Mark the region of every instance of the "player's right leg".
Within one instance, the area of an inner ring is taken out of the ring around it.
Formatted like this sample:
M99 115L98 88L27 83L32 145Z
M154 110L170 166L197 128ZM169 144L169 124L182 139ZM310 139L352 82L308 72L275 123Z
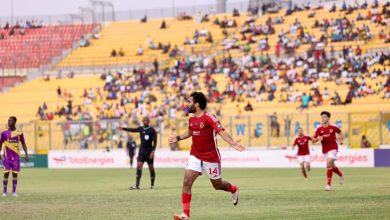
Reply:
M331 189L332 176L333 172L334 161L333 159L328 157L327 160L327 184L325 188L325 191L330 191Z
M4 165L4 169L3 184L3 192L2 197L6 197L7 195L8 179L10 171L11 170L6 170L5 166Z
M12 163L6 159L3 158L3 169L4 173L3 178L3 192L2 196L4 197L7 196L7 192L8 182L9 173L11 172L12 168Z
M140 189L139 184L140 186L140 181L142 174L142 170L144 162L144 161L140 159L143 159L139 157L138 161L137 162L136 179L136 183L135 185L130 187L129 190Z
M306 178L304 179L307 179L307 174L305 164L305 155L298 155L298 162L299 162L302 175Z
M180 214L175 214L174 216L174 220L188 220L190 216L190 205L192 196L191 192L192 186L194 182L199 175L201 175L202 169L202 162L198 159L195 156L191 155L188 161L184 176L182 194L182 201L183 213L179 215Z

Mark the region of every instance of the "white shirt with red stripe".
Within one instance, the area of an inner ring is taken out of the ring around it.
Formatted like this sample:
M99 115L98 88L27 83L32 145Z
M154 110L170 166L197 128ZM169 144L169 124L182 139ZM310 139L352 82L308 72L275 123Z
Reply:
M192 144L190 153L196 157L200 160L213 163L220 163L221 160L219 151L217 145L217 138L216 136L219 132L224 130L224 129L220 122L215 115L206 112L201 116L197 117L193 116L189 118L189 130L192 136Z

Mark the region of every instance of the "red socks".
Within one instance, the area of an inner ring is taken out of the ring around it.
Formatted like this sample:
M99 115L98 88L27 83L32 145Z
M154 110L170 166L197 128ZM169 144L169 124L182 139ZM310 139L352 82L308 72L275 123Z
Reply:
M190 204L192 195L191 194L183 193L182 194L182 201L183 211L189 218L190 216Z
M337 176L341 176L340 177L344 175L342 174L341 170L337 167L336 166L333 168L333 172L337 174L339 175Z
M229 192L234 193L237 191L237 186L233 185L234 184L229 184L228 189Z
M332 167L328 167L327 170L327 184L330 185L331 185L333 171Z

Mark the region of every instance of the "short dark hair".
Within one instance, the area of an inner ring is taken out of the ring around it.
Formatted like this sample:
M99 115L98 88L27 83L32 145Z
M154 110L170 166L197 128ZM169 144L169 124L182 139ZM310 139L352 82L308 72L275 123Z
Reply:
M10 119L12 119L16 122L15 123L17 122L17 118L14 116L10 116Z
M207 104L207 100L205 96L202 92L194 92L190 95L193 99L193 102L196 103L198 103L200 108L203 110L206 108Z
M320 115L322 116L323 115L327 115L328 117L332 117L331 116L330 112L326 111L322 111Z

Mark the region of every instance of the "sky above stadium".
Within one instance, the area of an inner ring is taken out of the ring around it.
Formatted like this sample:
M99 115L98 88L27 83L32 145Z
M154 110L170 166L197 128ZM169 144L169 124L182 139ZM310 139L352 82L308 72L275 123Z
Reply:
M14 16L22 16L45 15L53 15L73 13L79 13L79 7L87 7L91 6L90 0L0 0L0 17L11 17L11 6L13 1L13 10ZM116 12L117 11L134 10L156 8L170 8L174 5L177 7L182 7L196 5L202 5L213 4L217 1L213 0L198 0L194 1L188 0L144 0L140 1L134 0L111 0L115 7ZM248 0L229 0L229 2L242 2Z

